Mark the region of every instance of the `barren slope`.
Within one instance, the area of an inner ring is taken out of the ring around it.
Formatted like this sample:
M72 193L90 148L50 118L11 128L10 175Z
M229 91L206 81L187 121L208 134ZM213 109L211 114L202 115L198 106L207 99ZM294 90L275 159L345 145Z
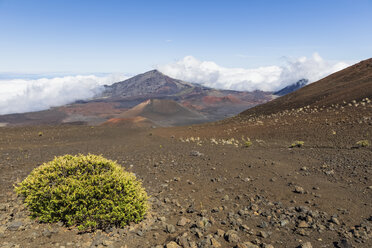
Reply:
M343 70L335 73L325 78L306 86L294 92L274 100L267 104L261 105L243 112L242 115L259 114L269 114L291 109L303 107L309 105L312 107L317 106L329 106L333 104L343 104L354 100L359 101L365 98L372 98L372 58L370 58Z
M135 117L139 116L144 117L150 120L155 123L157 123L162 126L185 125L190 123L205 122L206 118L202 115L183 106L174 101L170 100L166 100L152 99L153 100L148 100L140 104L125 112L120 115L121 118Z

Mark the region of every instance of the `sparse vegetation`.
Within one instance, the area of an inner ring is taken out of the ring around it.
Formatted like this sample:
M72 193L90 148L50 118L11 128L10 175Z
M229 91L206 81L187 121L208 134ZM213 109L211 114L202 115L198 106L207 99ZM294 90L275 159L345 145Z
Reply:
M290 148L301 147L304 145L304 141L294 141L290 146Z
M370 145L369 141L367 140L361 140L357 142L356 141L356 146L359 147L369 147Z
M131 222L138 222L143 219L148 207L147 199L147 195L139 180L137 180L134 174L127 172L119 165L115 162L99 156L89 154L88 156L80 155L75 156L69 155L57 157L54 160L44 164L33 170L29 176L15 187L16 192L24 197L24 201L29 208L32 217L36 217L43 222L56 222L61 221L68 226L76 225L81 230L85 230L115 226L122 227Z
M243 146L247 148L251 146L252 144L252 142L250 141L245 141Z
M38 132L38 136L40 137L43 136L43 132L39 131L41 132Z

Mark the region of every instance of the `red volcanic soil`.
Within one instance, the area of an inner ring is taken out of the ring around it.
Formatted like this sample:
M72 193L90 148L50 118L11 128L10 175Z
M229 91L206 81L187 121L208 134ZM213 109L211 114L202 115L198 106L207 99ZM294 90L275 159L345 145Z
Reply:
M231 95L227 95L227 96L220 97L212 96L206 96L202 98L203 103L208 104L218 104L225 103L223 104L230 103L238 104L242 103L242 101L236 97Z
M144 117L138 116L134 117L122 118L112 118L108 120L102 124L100 125L117 126L126 126L135 128L138 127L150 127L155 124L151 122L151 121Z
M59 110L68 114L76 114L87 115L105 116L115 114L119 114L124 111L126 110L117 108L120 104L113 102L90 102L88 103L80 104L76 104L60 107L58 108Z
M193 104L193 102L187 101L183 101L182 104L184 107L197 110L198 111L203 110L204 108L203 106L199 105Z
M181 125L185 125L190 122L192 123L205 121L205 117L197 112L191 110L172 100L151 99L144 102L121 114L120 117L124 118L140 116L144 117L157 124L162 126Z

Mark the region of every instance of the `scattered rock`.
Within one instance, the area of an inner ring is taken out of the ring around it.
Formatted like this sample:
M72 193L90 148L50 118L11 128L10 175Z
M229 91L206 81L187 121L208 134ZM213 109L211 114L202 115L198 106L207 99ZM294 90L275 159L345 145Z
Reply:
M254 244L250 242L243 242L245 243L240 243L235 246L235 248L259 248L259 246Z
M305 221L301 221L300 223L299 221L298 227L301 228L309 228L309 224Z
M224 236L225 236L225 238L228 242L232 242L236 243L240 241L240 239L236 231L234 230L230 230L226 232Z
M330 221L335 224L338 225L340 225L340 220L339 222L338 218L334 217L332 217Z
M188 222L189 224L190 220L184 217L181 217L181 218L177 223L178 226L185 226Z
M295 186L294 192L296 193L303 194L305 193L305 191L302 187L298 186Z
M345 239L342 240L338 242L336 242L335 246L338 248L353 248L352 244L350 243L351 242Z
M281 228L282 227L286 226L289 222L288 220L281 220L280 223Z
M169 224L167 224L166 227L166 232L170 233L174 233L176 230L174 226L175 225Z
M204 154L198 151L194 150L190 152L190 156L194 156L199 157L204 155Z
M302 244L297 248L313 248L312 244L310 242L307 242Z
M217 229L216 234L217 236L222 237L224 236L225 232L223 230L219 229Z
M260 231L258 236L262 237L263 238L268 238L269 236L269 234L268 233L264 231Z
M51 238L52 234L53 234L51 230L49 228L45 228L43 232L42 231L42 235L48 238Z
M20 221L14 221L10 223L7 227L8 230L12 231L16 231L24 224Z
M181 248L181 246L179 246L176 242L172 241L168 243L167 243L165 247L168 248Z
M210 243L213 248L217 248L221 247L221 245L215 238L211 238L210 241Z

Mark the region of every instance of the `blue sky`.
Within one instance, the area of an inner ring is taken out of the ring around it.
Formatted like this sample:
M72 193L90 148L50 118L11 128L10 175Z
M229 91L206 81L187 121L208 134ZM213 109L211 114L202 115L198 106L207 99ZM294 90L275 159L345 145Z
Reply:
M190 55L202 61L212 61L221 66L229 68L252 68L281 64L284 57L310 56L316 52L328 61L357 61L372 57L372 0L332 0L242 1L226 0L148 1L80 0L0 0L0 72L31 73L107 73L117 72L132 74L146 71L163 64L172 63Z

